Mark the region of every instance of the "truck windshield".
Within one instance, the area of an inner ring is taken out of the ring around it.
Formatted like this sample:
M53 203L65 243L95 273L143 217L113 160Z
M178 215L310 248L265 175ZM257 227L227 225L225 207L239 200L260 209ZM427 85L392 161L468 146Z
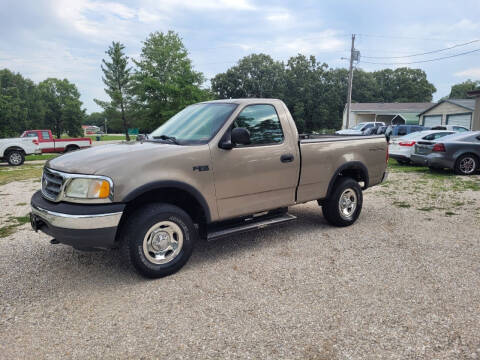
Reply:
M173 139L175 143L187 145L188 144L202 144L206 143L218 132L220 128L236 108L237 104L227 103L202 103L189 106L175 115L149 135L149 139L160 139L164 140Z
M361 123L357 125L350 128L352 130L361 130L366 123Z

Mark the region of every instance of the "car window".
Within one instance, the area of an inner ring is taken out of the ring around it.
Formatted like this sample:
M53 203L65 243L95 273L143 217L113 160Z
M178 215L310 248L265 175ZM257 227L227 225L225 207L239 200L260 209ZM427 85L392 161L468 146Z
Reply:
M407 134L407 128L404 126L399 126L398 129L397 135L400 136L408 135Z
M453 130L459 132L464 132L469 131L469 130L463 127L457 126L453 126Z
M30 132L26 134L25 137L37 137L37 134L33 132Z
M366 131L364 130L374 127L374 124L370 123L368 124L367 124L363 127L362 131Z
M238 116L234 123L234 127L239 127L246 128L250 133L251 145L261 145L281 143L283 141L284 137L280 122L274 106L263 104L251 105L244 108Z
M41 134L42 134L42 138L45 139L50 139L50 135L48 131L42 131Z

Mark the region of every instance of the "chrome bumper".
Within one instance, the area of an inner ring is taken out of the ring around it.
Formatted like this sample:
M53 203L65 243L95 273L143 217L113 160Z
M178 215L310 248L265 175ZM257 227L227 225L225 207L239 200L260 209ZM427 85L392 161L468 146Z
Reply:
M103 214L79 215L74 215L55 212L38 207L32 204L31 207L31 212L37 217L43 220L51 225L59 228L80 230L95 229L108 228L117 227L124 212L119 212Z

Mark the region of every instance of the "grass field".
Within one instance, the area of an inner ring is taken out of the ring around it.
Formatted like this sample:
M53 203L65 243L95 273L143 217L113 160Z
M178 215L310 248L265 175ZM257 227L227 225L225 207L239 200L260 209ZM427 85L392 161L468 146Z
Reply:
M43 165L41 164L29 165L28 163L21 166L16 167L8 166L4 166L0 167L0 185L4 185L11 182L32 179L37 179L40 181L42 174Z
M28 155L25 157L25 161L46 160L48 160L56 157L60 155L58 154L40 154L38 155Z
M102 135L100 141L104 141L121 140L126 140L125 135ZM88 137L92 139L92 141L97 141L96 138L98 136L92 135L90 135L86 137ZM130 139L133 140L135 140L136 139L136 135L130 135Z

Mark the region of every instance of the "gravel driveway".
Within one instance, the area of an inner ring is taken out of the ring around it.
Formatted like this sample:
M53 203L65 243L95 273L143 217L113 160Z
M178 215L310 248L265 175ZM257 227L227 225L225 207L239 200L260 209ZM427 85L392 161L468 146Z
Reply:
M438 205L432 210L422 210L421 192L411 192L408 185L415 182L416 174L392 174L392 183L365 191L363 212L358 222L349 228L333 228L324 221L316 204L300 205L290 211L299 217L296 222L210 243L199 243L189 263L178 274L159 280L144 280L121 262L117 252L95 253L78 252L66 246L49 244L47 236L32 232L27 224L20 227L16 233L0 240L0 358L65 358L280 359L424 359L479 359L480 353L480 191L453 192L445 198L460 204L450 211ZM25 181L0 186L0 222L10 215L22 216L28 212L28 205L17 205L27 201L39 182Z

